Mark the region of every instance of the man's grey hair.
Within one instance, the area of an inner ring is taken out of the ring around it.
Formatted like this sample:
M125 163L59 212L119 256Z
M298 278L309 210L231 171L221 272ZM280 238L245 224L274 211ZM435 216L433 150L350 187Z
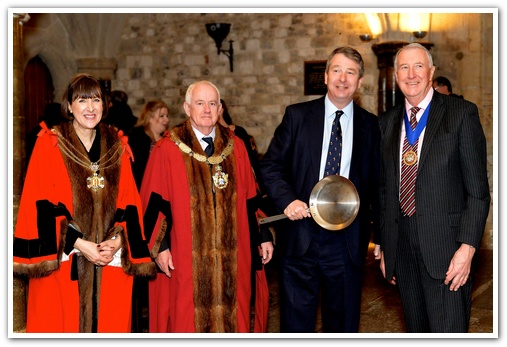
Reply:
M394 68L397 72L397 68L398 56L402 51L412 49L422 49L426 53L429 63L429 68L433 67L433 61L432 56L428 49L422 45L418 43L411 43L407 45L398 50L395 57L394 64Z

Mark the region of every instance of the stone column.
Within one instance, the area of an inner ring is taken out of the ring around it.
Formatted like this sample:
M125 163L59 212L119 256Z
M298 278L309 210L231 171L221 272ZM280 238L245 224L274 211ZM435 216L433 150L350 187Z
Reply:
M13 16L13 113L13 215L13 226L16 222L23 183L23 171L25 140L25 136L24 125L25 121L24 108L24 62L23 39L23 24L30 19L30 15L23 13L14 13ZM17 277L13 277L13 331L23 331L26 324L26 279Z
M78 72L88 73L99 79L106 91L109 93L111 92L111 81L114 77L114 74L117 67L117 60L114 58L81 58L76 60Z

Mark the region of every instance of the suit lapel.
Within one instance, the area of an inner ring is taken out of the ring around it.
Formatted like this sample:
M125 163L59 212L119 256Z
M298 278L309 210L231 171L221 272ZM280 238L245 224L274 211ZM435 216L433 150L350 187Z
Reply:
M442 120L445 114L445 108L443 104L443 98L435 92L430 105L430 109L427 122L422 145L418 170L420 172L428 155L431 151L431 147L441 125Z
M392 140L389 144L393 163L395 163L395 169L396 173L395 178L399 185L400 171L400 167L401 163L400 158L400 150L401 132L402 122L404 115L405 110L403 104L395 108L392 113L391 122L388 123L388 129L386 129L386 137Z
M365 115L361 109L354 103L353 126L353 137L351 161L350 167L349 178L352 182L357 177L363 161L364 156L362 152L363 148L361 139L367 139L369 136L368 131L365 126L366 122L364 120Z
M310 111L309 115L305 119L306 126L310 137L309 145L310 144L309 152L311 164L310 165L315 182L319 181L320 163L322 151L323 135L325 112L325 97L316 100Z

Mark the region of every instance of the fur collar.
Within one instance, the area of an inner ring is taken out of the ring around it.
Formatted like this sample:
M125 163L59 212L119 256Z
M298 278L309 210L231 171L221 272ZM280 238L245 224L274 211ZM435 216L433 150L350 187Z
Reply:
M73 207L73 218L83 234L83 239L98 243L105 239L105 232L111 229L116 211L116 200L118 193L121 160L115 158L110 162L114 165L105 169L101 169L98 174L104 176L104 188L95 190L87 188L87 179L92 173L90 169L86 169L64 155L64 161L69 173L71 182L74 206ZM99 294L102 275L102 268L97 268L83 256L78 256L77 264L80 298L80 332L91 332L93 320L99 306L100 296L95 299L94 290ZM122 146L116 131L101 122L97 128L97 139L100 139L100 159L106 154L111 147ZM71 122L66 122L58 129L65 138L69 140L73 147L77 149L84 155L88 155L77 135ZM105 157L101 162L110 158ZM96 287L92 286L95 281Z
M230 155L220 164L224 173L228 174L229 182L226 188L220 189L213 186L212 176L215 172L215 168L186 154L182 153L184 159L190 191L191 223L193 245L192 257L194 292L194 311L196 332L235 332L237 324L237 263L238 251L236 201L236 164L234 154ZM203 150L191 127L190 120L172 129L180 139L197 153L204 154ZM216 153L222 152L233 134L228 129L217 125L214 144Z

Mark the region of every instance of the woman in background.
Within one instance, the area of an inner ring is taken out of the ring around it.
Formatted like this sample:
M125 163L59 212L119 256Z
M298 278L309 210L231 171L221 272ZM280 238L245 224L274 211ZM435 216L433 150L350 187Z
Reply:
M134 175L138 190L140 189L144 173L150 152L154 145L168 129L169 120L168 107L164 102L160 100L147 102L142 109L141 114L135 126L129 134L129 144L132 150L134 159L132 166Z
M128 137L128 141L133 153L134 160L132 166L134 176L138 190L140 190L143 177L147 162L151 151L154 145L162 136L168 128L169 119L168 112L168 106L162 101L156 100L147 102L142 109L141 114L135 126L131 131ZM136 278L134 284L132 302L133 311L132 332L148 332L148 284L146 278Z

